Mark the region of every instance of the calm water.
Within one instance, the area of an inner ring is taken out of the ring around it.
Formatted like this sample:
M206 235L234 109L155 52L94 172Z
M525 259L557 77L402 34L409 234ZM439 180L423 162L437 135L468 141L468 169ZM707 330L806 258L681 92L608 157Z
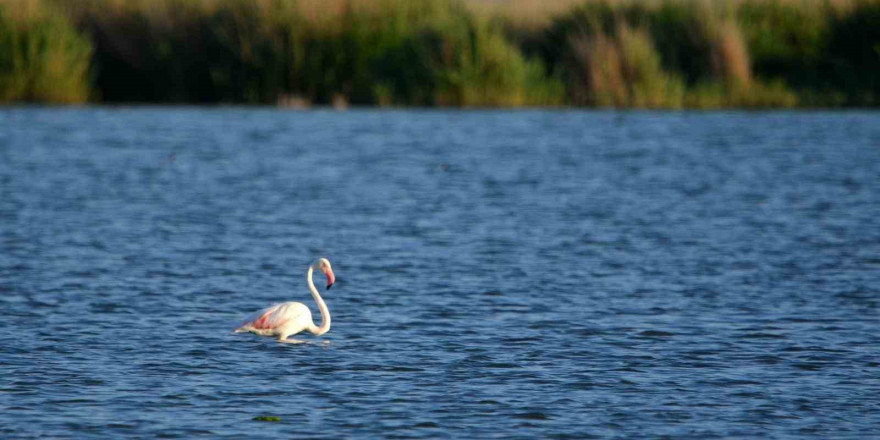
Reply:
M258 109L7 109L0 112L0 431L3 438L50 437L241 438L247 435L288 438L695 438L869 438L880 433L880 113L694 113L366 111L301 113ZM250 334L230 334L240 318L275 301L302 301L318 314L304 281L307 264L320 255L332 260L339 283L325 295L334 319L326 344L288 345ZM279 416L279 423L252 421L256 416Z

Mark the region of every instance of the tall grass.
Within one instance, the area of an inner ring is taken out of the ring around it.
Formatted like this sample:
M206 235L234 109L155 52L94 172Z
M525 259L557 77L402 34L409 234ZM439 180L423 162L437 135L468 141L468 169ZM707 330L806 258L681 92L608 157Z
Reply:
M443 106L576 105L657 108L696 108L813 105L880 105L880 0L482 0L0 0L0 101L81 102L89 98L101 102L216 103L276 103Z
M0 4L0 102L36 102L81 103L89 97L88 73L91 50L91 43L73 28L66 18L38 0L7 0Z

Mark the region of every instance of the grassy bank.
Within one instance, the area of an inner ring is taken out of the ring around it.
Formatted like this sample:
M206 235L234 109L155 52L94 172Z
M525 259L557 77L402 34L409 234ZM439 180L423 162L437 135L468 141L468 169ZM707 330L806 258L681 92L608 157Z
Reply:
M633 0L629 1L513 0L502 2L483 0L83 0L0 0L0 102L84 102L212 103L469 106L577 105L651 108L716 107L873 106L880 104L880 0Z

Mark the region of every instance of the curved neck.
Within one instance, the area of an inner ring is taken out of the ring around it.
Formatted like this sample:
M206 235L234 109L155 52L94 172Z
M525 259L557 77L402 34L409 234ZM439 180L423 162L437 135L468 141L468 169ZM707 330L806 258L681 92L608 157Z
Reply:
M317 336L321 335L329 331L331 324L331 317L327 306L319 294L319 293L313 282L313 267L310 266L308 270L307 277L308 285L313 296L317 304L322 317L322 323L318 328L313 323L309 331Z

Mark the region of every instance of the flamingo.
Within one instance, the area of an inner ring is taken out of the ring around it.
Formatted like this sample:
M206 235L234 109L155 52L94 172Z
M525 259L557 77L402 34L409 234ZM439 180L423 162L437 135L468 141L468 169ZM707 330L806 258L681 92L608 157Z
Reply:
M316 336L322 335L330 330L331 320L329 309L321 297L313 282L313 273L315 269L321 270L327 279L327 290L335 283L335 277L330 262L325 258L321 258L308 268L307 275L308 285L321 313L322 321L320 327L314 324L309 308L304 304L297 302L286 302L272 305L257 312L248 317L240 327L236 329L234 333L249 332L264 336L275 336L281 343L302 343L306 341L292 339L286 339L290 336L306 330Z

